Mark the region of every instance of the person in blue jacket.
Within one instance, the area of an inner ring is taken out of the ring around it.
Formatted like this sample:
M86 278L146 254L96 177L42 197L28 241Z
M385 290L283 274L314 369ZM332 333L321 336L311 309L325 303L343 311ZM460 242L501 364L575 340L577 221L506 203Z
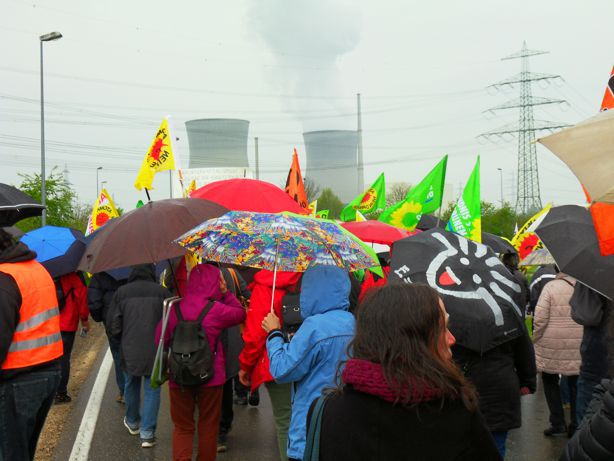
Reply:
M300 298L301 315L304 321L290 342L286 343L280 328L280 322L274 313L270 313L262 322L263 329L268 333L266 345L270 363L270 371L276 382L281 383L294 382L294 389L291 419L288 437L288 459L302 460L306 441L306 423L308 410L313 400L320 396L324 389L334 386L339 364L348 358L348 345L355 333L355 321L353 316L348 310L349 304L350 282L346 270L332 266L313 266L304 273Z

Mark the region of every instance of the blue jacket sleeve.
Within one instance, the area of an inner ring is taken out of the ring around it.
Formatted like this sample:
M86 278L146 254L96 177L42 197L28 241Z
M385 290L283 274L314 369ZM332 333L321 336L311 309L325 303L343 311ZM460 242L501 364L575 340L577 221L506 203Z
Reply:
M317 356L318 343L313 334L315 331L306 320L289 343L285 343L283 339L277 335L272 335L267 340L266 345L270 363L270 372L276 382L285 383L300 381L308 372Z

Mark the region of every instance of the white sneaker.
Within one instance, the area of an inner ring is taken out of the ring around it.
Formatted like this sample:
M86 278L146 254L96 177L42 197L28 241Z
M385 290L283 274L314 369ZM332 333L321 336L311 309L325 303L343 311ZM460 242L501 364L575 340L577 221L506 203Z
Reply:
M156 445L157 441L156 441L155 437L151 437L153 438L145 439L141 439L141 447L144 448L150 448Z
M140 429L139 427L135 428L130 427L130 426L127 421L126 417L124 417L123 422L128 431L131 435L139 435L140 431Z

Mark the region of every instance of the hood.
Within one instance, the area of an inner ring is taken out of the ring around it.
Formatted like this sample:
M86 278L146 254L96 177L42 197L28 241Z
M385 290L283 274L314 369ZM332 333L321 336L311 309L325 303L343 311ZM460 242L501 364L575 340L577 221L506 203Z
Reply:
M576 279L573 277L569 275L562 272L560 272L556 274L555 279L563 279L570 283L574 287L576 283Z
M156 282L156 275L155 268L154 264L148 263L150 264L142 264L133 266L131 273L128 279L128 283L133 282L138 280L142 280Z
M203 300L208 299L213 299L217 300L221 299L222 295L219 288L220 270L216 267L210 264L199 264L192 269L189 276L186 292L182 302L189 304L193 302L199 306L203 306Z
M348 272L336 266L312 266L304 274L302 280L302 285L300 297L301 315L304 319L317 314L321 314L333 310L348 310L349 304L350 282Z
M299 280L302 274L298 273L290 272L278 271L276 278L276 287L283 288L295 285ZM266 270L261 270L254 275L254 282L264 286L272 287L273 285L274 272Z
M29 249L27 245L21 242L18 242L13 245L0 251L0 263L14 263L27 261L32 260L36 258L36 253Z

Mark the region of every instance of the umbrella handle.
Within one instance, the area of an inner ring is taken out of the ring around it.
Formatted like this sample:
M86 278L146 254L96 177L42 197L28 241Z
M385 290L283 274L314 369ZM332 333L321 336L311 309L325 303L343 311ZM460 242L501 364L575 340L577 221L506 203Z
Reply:
M276 247L275 260L274 272L273 281L272 293L271 302L270 312L274 314L274 296L276 284L276 279L278 263L278 257L279 241L278 239Z

